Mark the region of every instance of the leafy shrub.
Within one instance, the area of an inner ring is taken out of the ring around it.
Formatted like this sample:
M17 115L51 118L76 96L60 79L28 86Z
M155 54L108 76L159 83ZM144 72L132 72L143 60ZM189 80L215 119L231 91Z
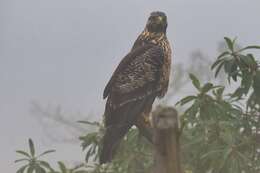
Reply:
M229 83L235 82L234 86L238 86L234 91L230 92L225 90L225 86L217 85L209 82L202 84L197 76L191 73L189 76L193 85L196 89L196 93L192 95L186 96L176 103L177 108L184 110L180 115L181 127L181 140L182 162L185 171L195 173L260 173L260 74L259 63L256 59L253 54L246 52L251 49L260 49L260 46L249 46L242 48L235 47L236 39L224 38L228 49L220 54L210 68L215 71L216 78L222 69L225 73ZM98 128L95 132L89 133L80 137L82 147L86 152L86 162L70 169L65 166L62 162L57 162L61 171L56 171L50 167L50 164L36 157L33 142L29 139L30 154L23 151L16 151L26 157L15 162L26 161L27 163L18 170L17 173L22 173L26 171L30 173L34 171L37 173L116 173L139 173L150 172L153 160L152 155L152 151L153 147L145 138L141 136L136 128L132 128L122 142L116 157L111 163L103 165L97 164L101 139L104 133L104 128L102 123L82 121L80 122ZM48 150L42 154L53 152L55 150Z

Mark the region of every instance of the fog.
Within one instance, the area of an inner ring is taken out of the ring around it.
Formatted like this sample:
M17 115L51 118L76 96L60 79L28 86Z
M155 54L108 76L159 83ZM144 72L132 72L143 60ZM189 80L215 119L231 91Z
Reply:
M258 18L260 14L260 0L210 0L170 0L166 1L144 0L129 0L125 1L119 0L110 1L70 0L0 0L0 114L1 118L0 127L0 169L7 173L14 173L18 166L13 162L17 157L14 150L27 147L27 138L32 137L40 149L56 148L58 152L50 156L53 160L63 160L67 161L80 160L84 158L79 145L78 146L45 142L42 130L29 112L31 101L37 101L43 104L60 104L68 112L80 112L87 115L90 111L95 113L99 119L103 111L102 91L111 74L119 61L129 50L137 36L143 29L150 12L156 10L164 11L168 17L168 37L173 47L173 64L180 62L190 63L187 59L193 50L200 49L210 57L215 57L217 44L224 36L237 37L241 45L252 44L260 44L260 23Z

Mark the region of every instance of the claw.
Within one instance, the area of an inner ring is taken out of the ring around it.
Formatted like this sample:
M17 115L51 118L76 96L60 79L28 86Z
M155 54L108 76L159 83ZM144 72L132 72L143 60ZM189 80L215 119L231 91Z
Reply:
M151 125L150 116L144 115L143 113L142 118L143 116L143 122L145 126L150 127L151 127Z

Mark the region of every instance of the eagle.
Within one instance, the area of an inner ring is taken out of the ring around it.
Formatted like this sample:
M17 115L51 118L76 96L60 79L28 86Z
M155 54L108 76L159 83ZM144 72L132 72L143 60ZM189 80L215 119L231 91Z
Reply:
M171 65L171 47L166 35L167 24L167 17L164 12L156 11L151 13L146 24L145 28L138 37L129 53L123 58L117 67L109 81L104 89L103 98L107 98L104 115L104 119L105 133L102 142L100 157L100 164L106 163L112 160L121 141L130 128L133 126L141 127L139 122L147 122L155 99L164 97L168 89L169 80Z

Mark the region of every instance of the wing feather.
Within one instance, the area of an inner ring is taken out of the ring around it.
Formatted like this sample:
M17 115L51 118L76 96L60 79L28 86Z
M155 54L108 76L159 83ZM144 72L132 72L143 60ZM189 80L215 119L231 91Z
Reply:
M144 97L153 93L158 92L159 88L158 89L159 83L159 79L162 72L162 68L164 57L163 51L161 47L154 45L150 44L148 45L142 46L133 50L122 60L113 74L110 80L105 88L103 95L105 99L108 95L110 97L110 101L114 106L118 106L140 99L144 98Z
M149 44L132 50L119 64L105 88L103 95L104 98L108 97L105 110L105 123L106 131L103 140L103 145L100 157L100 163L105 163L111 161L122 138L127 132L137 121L139 116L143 113L149 113L152 107L154 100L158 94L160 83L160 77L162 73L163 64L164 58L163 51L159 46Z

